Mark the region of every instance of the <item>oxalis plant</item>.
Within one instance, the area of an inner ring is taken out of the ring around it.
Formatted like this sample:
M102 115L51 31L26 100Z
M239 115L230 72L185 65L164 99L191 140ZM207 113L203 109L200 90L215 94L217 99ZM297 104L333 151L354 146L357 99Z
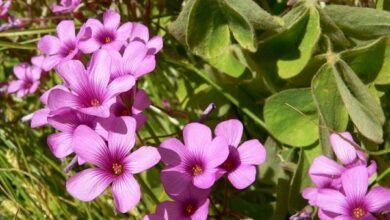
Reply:
M60 0L0 0L0 219L142 219L146 220L261 219L282 219L301 220L316 219L365 220L390 218L390 124L387 119L390 114L390 1L384 0L175 0Z

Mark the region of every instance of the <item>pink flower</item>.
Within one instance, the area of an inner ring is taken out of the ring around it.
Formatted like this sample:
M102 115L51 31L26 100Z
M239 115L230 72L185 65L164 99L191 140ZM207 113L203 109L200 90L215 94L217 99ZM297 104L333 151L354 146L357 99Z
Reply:
M167 193L170 195L178 195L184 191L193 184L195 186L202 189L207 189L211 187L217 179L216 174L218 167L225 161L229 153L228 145L224 137L218 137L212 138L212 134L210 128L200 123L190 123L183 128L184 146L178 139L172 138L166 140L161 144L159 149L162 159L168 166L161 171L161 180Z
M246 188L254 182L256 178L256 165L262 164L265 160L266 156L266 152L264 147L259 141L254 139L246 141L240 145L241 140L243 132L243 126L241 122L233 119L219 123L216 127L214 135L224 137L229 145L229 155L225 162L219 167L222 175L226 173L229 180L235 188L240 189Z
M141 147L129 155L130 150L132 149L135 143L135 120L129 117L121 124L116 124L113 128L114 130L108 134L108 146L100 136L89 127L82 125L77 128L74 132L74 150L79 157L97 167L87 169L77 173L68 179L66 186L68 192L73 196L82 201L91 201L104 192L107 187L112 184L112 192L116 209L122 213L128 212L139 202L141 195L140 187L133 175L144 171L150 168L159 162L160 158L157 150L153 147Z
M19 18L12 16L8 16L8 22L0 25L0 31L3 31L14 28L18 28L23 27L25 23Z
M354 219L358 220L362 219L373 220L377 219L371 214L376 213L380 213L388 210L390 203L390 190L383 187L377 186L373 188L367 193L368 189L368 169L364 166L356 166L344 172L341 177L342 185L342 191L331 189L324 189L319 192L316 203L318 207L324 211L321 215L325 215L322 219L327 216L331 219Z
M109 70L111 62L109 53L103 49L94 54L87 70L84 67L80 61L73 60L62 63L57 67L57 72L65 81L72 92L65 91L60 89L55 89L50 92L48 99L48 106L54 115L56 111L60 111L65 108L71 108L86 114L104 118L110 117L110 106L116 102L116 96L121 93L130 90L136 82L132 76L128 75L121 77L109 82L110 74Z
M31 63L35 66L40 68L43 69L43 65L45 60L45 57L42 55L38 55L40 56L33 56L31 59Z
M149 55L153 55L157 53L162 49L163 45L163 41L161 37L159 36L155 36L150 39L149 38L149 32L148 28L144 25L140 23L137 23L133 22L132 24L132 28L129 40L130 43L134 41L138 41L143 43L147 46L148 50L147 54Z
M13 93L17 92L17 97L21 98L22 97L28 94L34 93L37 89L40 83L39 80L41 75L41 71L38 67L30 66L26 63L22 63L14 66L14 73L18 79L10 82L8 88L8 93Z
M144 217L143 220L169 220L173 219L188 220L206 220L208 215L209 201L208 196L211 190L204 190L196 188L192 186L190 188L182 193L178 196L173 197L174 201L167 201L160 203L157 207L156 213Z
M104 13L103 18L103 25L99 20L95 19L88 19L85 25L87 29L88 40L86 40L80 43L80 47L86 52L94 52L100 48L116 50L120 50L122 46L126 45L127 40L132 27L130 21L120 26L120 17L119 13L109 10Z
M56 4L53 4L51 8L51 9L53 13L68 13L74 11L80 3L80 0L61 0L61 1L60 5Z
M38 47L40 51L44 53L46 57L42 65L43 69L47 72L56 66L61 62L67 61L75 58L80 52L80 42L84 39L86 29L82 27L76 37L74 21L68 20L64 20L59 23L56 28L58 37L53 36L49 35L45 35L38 43Z
M118 117L127 116L131 116L136 120L137 124L137 130L143 126L146 122L147 121L147 117L142 113L144 110L150 106L150 100L147 94L144 90L140 89L138 89L135 93L133 89L129 91L121 94L117 97L117 101L116 103L112 105L111 110L114 115L114 116Z
M0 0L0 17L2 17L6 16L11 5L12 1L10 0L4 0L6 1Z
M111 78L114 79L121 76L126 75L132 75L137 79L142 76L153 71L156 65L155 56L147 54L148 48L143 43L135 41L137 42L131 42L126 48L124 52L123 56L117 51L111 51L112 58L111 73Z

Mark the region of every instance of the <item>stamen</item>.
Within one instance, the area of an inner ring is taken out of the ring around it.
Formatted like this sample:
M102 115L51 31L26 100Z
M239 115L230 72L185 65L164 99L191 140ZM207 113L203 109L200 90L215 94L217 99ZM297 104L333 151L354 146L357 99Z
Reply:
M234 167L234 166L233 162L229 161L225 161L222 165L222 168L229 171L230 169L231 171Z
M100 103L98 99L95 98L91 100L90 103L91 106L94 107L100 106Z
M124 170L123 167L123 165L117 163L113 163L112 168L113 173L118 176L122 174Z
M26 88L30 88L32 85L32 83L31 82L27 82L25 85Z
M202 167L196 164L193 166L192 167L192 174L193 176L197 176L203 173L203 171Z
M127 109L123 109L121 113L122 116L131 116L130 111Z
M363 209L359 207L355 208L354 208L352 212L353 213L353 217L358 220L362 218L366 214L364 210L365 209Z
M104 42L107 43L113 42L112 41L111 37L108 37L108 36L104 38Z
M194 205L191 203L189 203L185 208L185 212L187 215L191 215L195 213L196 210Z

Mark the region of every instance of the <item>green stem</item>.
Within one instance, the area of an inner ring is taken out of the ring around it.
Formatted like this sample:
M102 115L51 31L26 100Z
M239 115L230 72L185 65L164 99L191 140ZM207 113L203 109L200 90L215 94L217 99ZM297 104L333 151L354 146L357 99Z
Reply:
M153 192L150 188L145 182L141 176L140 175L138 179L137 177L137 179L141 186L146 192L157 206L158 202L159 204L159 201L157 197L155 196Z

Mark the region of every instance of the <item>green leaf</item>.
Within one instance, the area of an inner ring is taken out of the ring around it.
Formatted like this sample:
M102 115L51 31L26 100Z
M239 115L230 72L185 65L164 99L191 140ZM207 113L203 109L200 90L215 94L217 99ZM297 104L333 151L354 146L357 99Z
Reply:
M348 124L348 113L345 107L342 99L338 92L337 84L333 75L333 67L329 64L325 64L319 69L317 73L314 77L312 81L311 86L313 97L317 107L319 114L323 121L326 127L335 131L345 131Z
M237 78L241 76L245 71L246 67L240 62L238 60L234 55L234 53L233 48L229 48L224 54L215 58L211 58L208 60L211 65L221 71L233 77Z
M304 68L309 61L313 54L316 48L318 40L319 40L321 33L319 15L318 11L314 8L309 8L309 17L305 28L304 33L295 50L290 50L282 55L277 63L278 69L278 73L281 78L287 79L295 76L299 74Z
M196 54L208 58L215 57L221 55L225 51L227 47L230 43L230 37L229 28L228 24L219 8L218 2L214 0L196 0L190 12L188 24L187 29L186 40L187 44L192 51Z
M233 7L225 1L224 0L220 0L220 7L223 12L227 18L229 26L230 29L234 37L242 47L249 50L253 52L257 50L257 45L255 31L250 22Z
M0 37L11 37L15 36L28 35L39 34L55 32L57 30L54 28L46 28L44 29L39 29L21 30L15 30L0 32Z
M344 34L343 32L332 19L332 18L327 15L322 9L318 9L320 15L320 19L321 27L323 34L324 34L329 37L330 40L336 45L341 47L342 48L346 48L350 46L351 44Z
M35 50L37 49L36 45L28 44L23 44L8 42L4 42L0 41L0 48L11 48L16 49L31 50Z
M387 36L370 43L361 47L355 48L345 51L340 54L341 58L348 63L348 64L361 79L365 82L374 82L375 84L382 85L390 84L390 37Z
M168 29L171 34L181 43L185 45L186 45L186 35L189 17L191 11L196 0L190 0L188 1L187 1L184 7L180 13L177 19L168 26Z
M329 5L324 8L324 12L328 14L341 29L348 35L358 39L374 39L386 35L390 35L390 12L368 8L362 7L354 7L338 5Z
M235 10L249 21L256 29L269 30L273 30L282 26L283 26L284 23L282 19L271 15L252 0L222 0L233 9Z
M276 139L285 144L297 147L304 147L312 144L319 138L317 129L318 117L313 99L311 95L310 89L306 88L304 89L293 89L285 90L270 97L266 101L264 107L264 120L269 131Z
M384 120L384 116L381 108L369 92L367 87L362 83L356 75L344 61L341 61L333 65L333 74L335 78L339 92L345 105L351 119L359 131L362 135L376 143L383 143L383 133L381 124Z

